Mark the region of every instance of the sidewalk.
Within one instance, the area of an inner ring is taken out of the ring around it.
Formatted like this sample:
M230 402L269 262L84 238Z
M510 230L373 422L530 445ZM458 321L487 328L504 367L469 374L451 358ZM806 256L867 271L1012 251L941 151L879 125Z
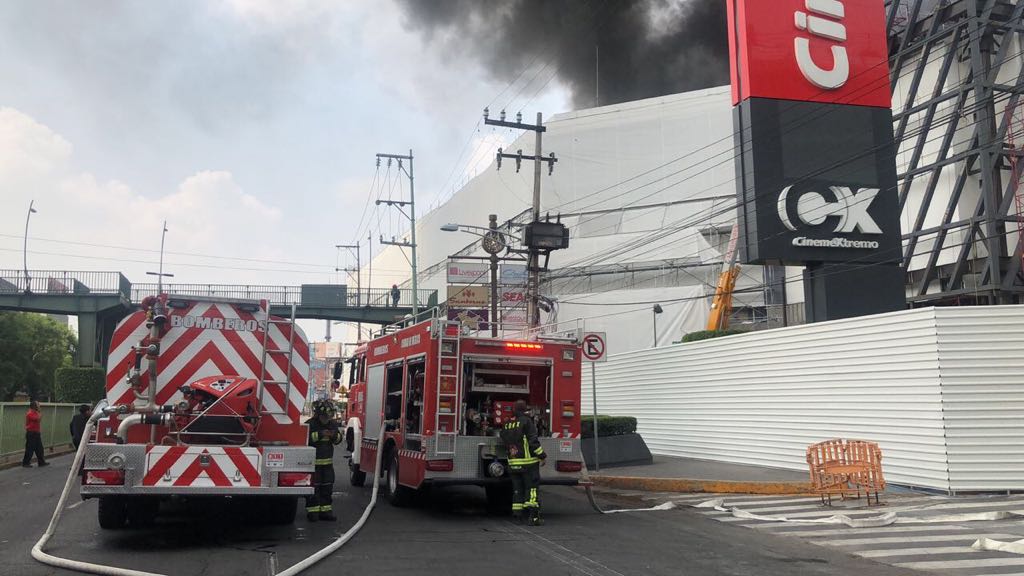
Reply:
M654 455L654 463L647 465L608 468L597 471L591 471L590 478L596 485L615 489L672 492L740 493L757 494L805 494L810 492L807 472L666 456Z

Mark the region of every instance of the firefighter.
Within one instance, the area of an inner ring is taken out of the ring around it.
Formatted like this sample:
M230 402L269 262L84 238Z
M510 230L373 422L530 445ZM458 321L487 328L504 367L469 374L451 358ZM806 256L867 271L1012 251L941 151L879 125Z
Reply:
M540 514L540 504L538 494L540 475L540 466L544 465L547 456L539 441L536 426L529 414L525 400L516 400L514 408L515 419L505 424L500 434L508 452L509 471L513 484L513 496L512 511L515 518L528 520L529 524L536 526L543 524Z
M333 514L332 501L332 493L335 475L333 464L334 446L342 442L342 435L334 418L335 409L331 400L319 400L313 403L313 416L307 423L309 427L309 445L315 447L315 466L314 479L315 493L306 499L307 520L312 521L335 521L337 517Z

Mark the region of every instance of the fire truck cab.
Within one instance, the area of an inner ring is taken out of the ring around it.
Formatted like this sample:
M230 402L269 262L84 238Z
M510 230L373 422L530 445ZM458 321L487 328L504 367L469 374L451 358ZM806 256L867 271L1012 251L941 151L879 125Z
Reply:
M542 340L511 340L467 335L461 322L431 319L377 338L359 349L351 361L354 378L349 392L348 447L350 451L350 482L359 487L374 470L378 448L382 450L382 467L388 499L397 506L408 504L422 487L430 485L478 485L486 488L489 502L496 505L509 501L512 495L506 453L497 432L512 417L515 400L525 399L532 412L547 459L541 470L541 484L578 485L584 469L580 440L581 349L576 339Z

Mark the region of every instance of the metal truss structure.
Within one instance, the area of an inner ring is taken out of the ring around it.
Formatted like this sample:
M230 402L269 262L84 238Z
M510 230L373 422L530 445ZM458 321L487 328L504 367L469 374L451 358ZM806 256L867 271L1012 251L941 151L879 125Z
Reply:
M912 305L997 304L1024 302L1024 276L1022 272L1024 169L1024 104L1020 97L1024 88L1022 0L886 0L900 203L908 300Z

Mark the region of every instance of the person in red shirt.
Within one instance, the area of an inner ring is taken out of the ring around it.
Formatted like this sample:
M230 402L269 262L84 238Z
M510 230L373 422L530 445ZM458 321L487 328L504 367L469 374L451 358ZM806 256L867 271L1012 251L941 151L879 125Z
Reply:
M35 454L39 467L50 465L45 461L43 444L41 438L41 416L38 403L35 401L31 401L25 420L26 440L25 451L22 464L23 467L30 468L32 455Z

